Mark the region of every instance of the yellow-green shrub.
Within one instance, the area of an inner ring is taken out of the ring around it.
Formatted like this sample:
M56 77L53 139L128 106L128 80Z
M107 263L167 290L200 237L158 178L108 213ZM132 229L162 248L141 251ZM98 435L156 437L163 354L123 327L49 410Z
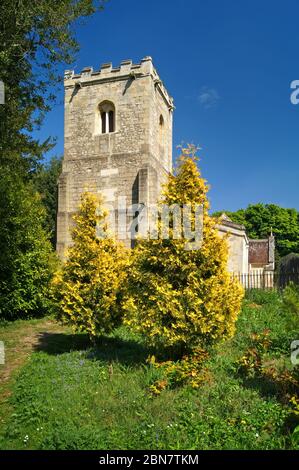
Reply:
M207 368L203 367L203 364L207 359L209 355L204 349L198 348L194 348L192 354L184 356L177 361L170 360L163 362L157 362L155 356L150 356L147 361L151 365L162 372L162 378L156 381L150 386L149 390L152 395L158 395L165 389L187 384L194 388L198 388L204 384L212 381L212 377L211 373Z
M120 291L125 278L128 259L126 251L121 244L117 243L109 233L106 222L106 213L101 207L100 201L93 195L85 192L82 196L79 211L74 217L75 225L72 234L73 244L69 251L67 259L62 268L56 275L53 282L53 296L56 302L58 317L63 321L72 325L76 330L85 331L92 337L98 334L109 331L119 324L121 320L121 310L119 306ZM101 237L97 236L101 231Z
M244 290L236 281L232 280L227 270L228 249L226 240L220 237L215 226L217 222L208 215L207 187L197 168L194 148L189 146L181 155L176 173L169 176L168 183L165 188L163 202L170 205L176 203L181 205L187 203L204 205L204 218L203 243L200 249L189 251L185 249L186 239L156 239L140 240L134 250L132 266L130 272L128 293L123 306L125 313L125 323L138 333L142 333L152 345L191 347L198 344L207 344L233 335L235 330L235 322L239 313Z

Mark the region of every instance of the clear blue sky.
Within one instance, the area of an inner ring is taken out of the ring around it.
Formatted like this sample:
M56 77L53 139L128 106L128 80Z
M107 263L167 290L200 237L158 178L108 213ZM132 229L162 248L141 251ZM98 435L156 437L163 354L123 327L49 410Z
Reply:
M210 197L213 210L235 210L257 202L272 203L299 209L298 181L299 167L299 105L295 106L290 103L290 82L299 78L298 56L299 34L299 0L224 0L109 0L104 10L76 28L76 34L81 48L74 68L78 72L85 66L93 66L95 70L103 63L112 61L116 67L121 60L129 58L136 62L148 55L152 56L155 65L170 94L174 97L176 109L174 115L174 148L183 141L196 143L202 147L200 165L203 175L211 186ZM57 136L57 147L50 153L63 154L63 95L61 86L58 103L45 121L39 136L45 139L48 135Z

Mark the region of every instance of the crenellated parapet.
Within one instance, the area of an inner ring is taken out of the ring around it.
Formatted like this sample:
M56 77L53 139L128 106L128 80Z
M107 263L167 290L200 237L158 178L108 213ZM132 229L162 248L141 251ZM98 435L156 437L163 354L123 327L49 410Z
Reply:
M139 64L135 64L130 60L123 60L118 67L113 67L111 62L102 64L99 70L95 71L92 67L84 67L78 75L74 70L66 70L64 74L64 84L65 88L82 87L104 82L124 80L138 80L150 76L156 89L159 91L165 100L170 110L174 109L173 98L168 93L153 64L151 57L148 56L143 58Z
M65 90L64 109L64 152L62 173L58 183L57 250L63 260L72 241L73 214L77 211L82 192L87 191L102 196L117 224L120 219L122 225L115 230L115 236L123 241L129 247L133 246L135 234L142 227L132 228L133 208L123 213L123 201L127 208L142 204L147 207L156 204L168 174L172 171L172 150L173 100L168 93L157 72L150 57L144 57L138 65L129 60L123 60L118 67L113 67L111 62L102 64L98 71L90 67L84 67L78 74L73 70L65 70L64 81Z

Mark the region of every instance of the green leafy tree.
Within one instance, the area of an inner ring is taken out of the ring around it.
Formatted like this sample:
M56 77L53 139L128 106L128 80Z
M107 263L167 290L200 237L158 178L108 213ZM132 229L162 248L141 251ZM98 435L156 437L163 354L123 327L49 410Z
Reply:
M16 175L12 176L8 169L2 171L0 182L0 310L0 317L8 319L23 318L31 316L40 316L46 313L49 305L48 296L49 283L55 267L55 261L48 235L44 229L45 212L39 195L30 184L25 184L20 176Z
M61 73L60 64L71 63L78 48L78 44L75 38L73 27L75 22L94 13L98 9L103 7L103 1L83 0L41 0L37 1L27 0L2 0L0 4L0 79L5 83L5 105L0 105L0 164L15 168L21 166L24 173L32 170L45 151L51 147L52 143L49 139L42 143L33 138L30 134L34 127L41 124L44 114L49 110L55 94L53 87L61 80Z
M127 253L121 244L117 243L108 230L106 219L106 212L102 209L101 202L93 195L85 192L82 196L79 211L74 217L75 224L72 235L73 245L69 250L66 261L61 270L56 275L53 281L53 296L56 307L58 318L64 322L70 324L77 330L87 332L92 339L99 334L110 331L121 323L121 310L119 305L122 288L126 277L126 269L128 261Z
M57 185L59 176L61 172L62 159L57 157L53 157L46 164L40 165L36 173L33 178L33 183L37 190L41 195L43 204L44 204L46 211L45 228L50 233L52 246L55 248L56 242L56 216L58 200L58 187Z
M169 346L183 350L188 347L207 344L234 335L235 324L240 308L243 290L239 284L231 278L227 270L228 248L226 240L220 237L215 227L215 220L208 216L207 187L197 168L194 146L183 149L175 174L169 176L162 203L169 205L177 204L182 208L184 204L190 204L194 211L196 205L204 205L203 234L203 243L199 249L186 250L187 238L174 239L171 227L169 239L164 239L160 236L156 239L147 239L139 241L134 251L131 271L129 277L127 298L123 305L125 312L125 322L134 330L144 335L153 346ZM158 232L164 226L159 223Z
M61 80L61 65L73 61L78 48L73 29L74 22L90 15L103 6L103 0L41 0L37 1L25 0L2 0L0 4L0 80L5 84L5 104L0 106L0 160L1 182L0 208L1 246L0 286L1 298L0 314L11 318L20 315L31 315L42 312L46 305L44 296L51 269L51 263L47 264L51 255L51 247L43 226L49 227L53 215L48 211L46 220L41 202L30 181L44 153L52 147L54 142L47 138L43 143L32 137L32 131L41 125L45 113L50 109L55 97L55 88ZM38 188L44 197L45 204L52 204L42 188Z
M254 239L259 238L267 238L272 230L275 237L276 247L278 258L288 254L292 252L299 253L299 214L297 210L285 208L272 204L260 204L250 205L245 209L241 209L235 212L224 211L234 222L242 224L246 227L246 230L249 237ZM218 216L222 212L217 212L213 215Z

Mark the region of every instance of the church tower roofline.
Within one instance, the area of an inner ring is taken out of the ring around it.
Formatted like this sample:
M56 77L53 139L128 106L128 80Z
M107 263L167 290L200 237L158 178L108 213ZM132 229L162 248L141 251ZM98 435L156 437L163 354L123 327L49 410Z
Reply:
M127 208L142 205L149 207L156 204L168 175L172 170L172 148L173 100L168 93L155 68L151 57L144 57L138 65L129 60L123 60L118 67L113 67L111 62L102 64L98 71L89 66L82 69L80 73L70 70L65 71L64 78L64 154L58 188L57 233L57 251L63 260L67 254L67 249L72 243L73 215L77 212L82 192L87 191L101 195L109 208L109 213L114 221L111 231L129 247L134 246L136 233L143 230L138 223L134 230L133 217L128 208L124 215L119 205L124 200ZM144 222L147 228L149 221L148 215Z
M150 76L152 79L154 85L160 93L166 102L170 110L174 109L173 99L168 93L153 64L152 58L149 56L145 56L139 64L134 64L130 59L121 61L120 65L114 68L111 62L102 64L98 71L94 71L93 67L84 67L78 75L74 70L65 70L64 75L64 88L82 87L101 83L132 79L130 80L141 79Z

